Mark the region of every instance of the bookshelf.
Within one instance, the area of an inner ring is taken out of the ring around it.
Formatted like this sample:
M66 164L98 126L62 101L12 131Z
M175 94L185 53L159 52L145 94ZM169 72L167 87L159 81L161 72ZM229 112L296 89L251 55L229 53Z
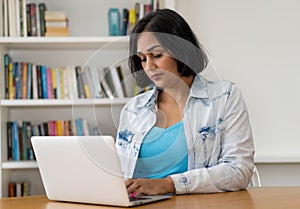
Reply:
M84 1L76 0L71 3L67 0L58 1L44 0L49 10L61 10L66 11L69 21L70 37L0 37L0 56L2 60L6 53L10 55L15 61L29 61L33 63L42 64L51 66L90 65L96 65L100 67L109 66L113 64L118 63L122 66L122 70L129 75L126 58L128 53L128 37L124 36L116 36L112 37L108 36L107 12L109 7L126 8L133 7L136 1L132 0L116 1L118 0L106 0L102 1L92 0ZM34 123L39 123L43 121L65 119L69 119L81 117L87 120L92 124L99 127L101 133L106 134L115 135L121 109L129 99L128 97L111 99L106 98L96 99L27 99L10 100L5 99L4 90L4 65L3 60L0 64L0 117L1 127L0 131L1 143L0 155L1 159L0 180L0 197L8 197L8 183L11 181L31 181L31 195L37 195L44 194L44 191L36 162L34 161L7 161L7 143L6 122L14 120L28 120ZM174 5L173 1L168 0L165 5L161 0L161 7L168 7L167 4ZM132 89L129 95L133 94L133 83L130 88L130 85L133 81L128 79L129 89ZM151 0L144 0L139 2L149 3ZM29 2L42 2L32 0Z

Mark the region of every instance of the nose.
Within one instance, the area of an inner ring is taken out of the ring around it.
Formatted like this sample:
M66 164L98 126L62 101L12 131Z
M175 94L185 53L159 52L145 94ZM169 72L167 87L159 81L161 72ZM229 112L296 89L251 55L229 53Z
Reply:
M147 59L145 63L144 64L144 70L149 71L154 70L156 66L154 61L151 57L147 57Z

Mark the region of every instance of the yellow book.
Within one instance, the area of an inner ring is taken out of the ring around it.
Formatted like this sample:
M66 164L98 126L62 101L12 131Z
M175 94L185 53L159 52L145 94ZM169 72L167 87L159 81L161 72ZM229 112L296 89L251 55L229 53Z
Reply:
M63 69L61 68L59 69L60 81L60 85L59 83L60 87L60 97L61 95L60 99L65 99L64 90L64 82L63 73Z
M58 119L56 123L57 125L57 134L58 136L62 136L62 130L61 123Z
M10 62L8 68L8 96L9 96L8 98L10 99L14 99L13 80L13 64L14 63Z
M52 84L53 98L56 99L57 99L57 90L56 75L56 69L54 68L51 69L52 79Z

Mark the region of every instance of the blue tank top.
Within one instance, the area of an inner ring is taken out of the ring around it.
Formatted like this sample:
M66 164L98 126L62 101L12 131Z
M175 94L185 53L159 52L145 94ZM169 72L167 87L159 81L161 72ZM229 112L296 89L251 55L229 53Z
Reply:
M148 132L141 146L134 173L133 178L163 178L173 174L181 173L187 171L188 165L188 154L185 133L184 135L183 122L181 121L165 129L164 128L154 127Z

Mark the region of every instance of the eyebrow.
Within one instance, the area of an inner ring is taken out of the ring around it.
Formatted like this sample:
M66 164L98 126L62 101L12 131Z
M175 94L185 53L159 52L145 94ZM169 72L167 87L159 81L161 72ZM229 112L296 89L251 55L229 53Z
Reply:
M158 47L163 47L160 45L155 45L147 49L147 52L150 52L154 49ZM144 53L142 52L138 50L137 49L137 53Z

